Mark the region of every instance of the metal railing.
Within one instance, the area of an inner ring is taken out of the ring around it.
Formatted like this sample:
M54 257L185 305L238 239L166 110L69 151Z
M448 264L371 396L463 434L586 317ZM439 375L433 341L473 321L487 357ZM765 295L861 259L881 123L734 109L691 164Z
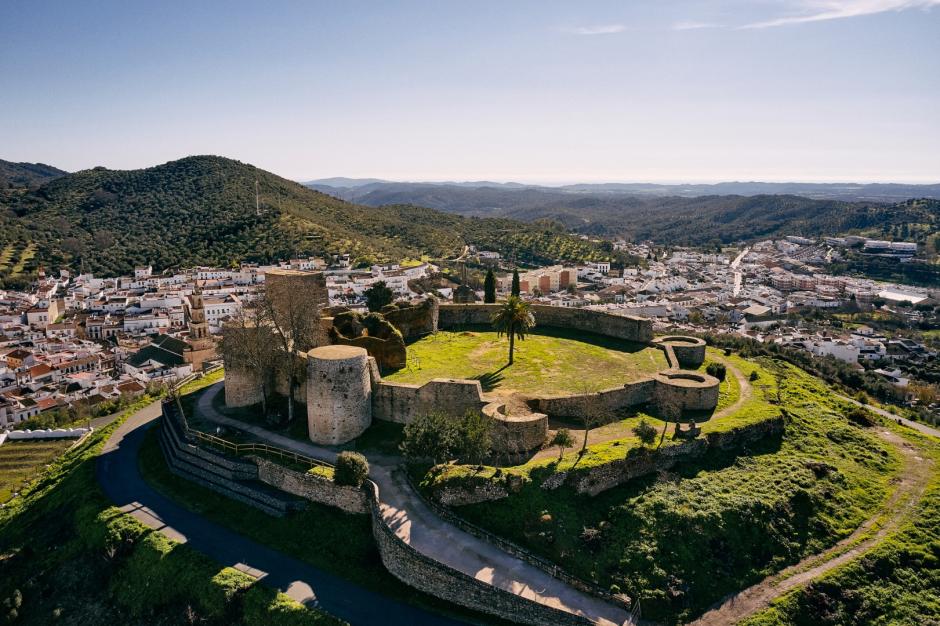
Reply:
M172 401L185 437L202 441L213 447L235 456L243 456L253 454L269 455L301 464L307 465L311 468L317 466L333 468L332 464L293 451L262 443L251 442L243 443L237 443L206 432L191 428L189 424L179 398L178 396Z

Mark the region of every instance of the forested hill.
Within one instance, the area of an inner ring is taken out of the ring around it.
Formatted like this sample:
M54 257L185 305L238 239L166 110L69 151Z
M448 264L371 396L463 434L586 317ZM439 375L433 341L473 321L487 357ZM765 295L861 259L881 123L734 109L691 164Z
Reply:
M541 187L517 188L487 186L473 187L443 184L371 183L352 188L335 188L329 192L372 206L408 202L469 216L499 216L527 221L551 220L560 223L564 228L591 235L620 236L630 239L649 239L666 244L692 244L723 243L784 235L820 236L856 232L889 235L905 223L915 226L912 232L935 233L940 217L938 200L907 201L892 203L814 199L791 195L715 195L696 197L655 197L606 192L585 192Z
M0 189L24 187L34 187L53 179L67 174L67 172L46 164L40 163L11 162L0 159Z
M195 156L140 170L120 171L97 168L63 176L32 191L0 198L0 279L11 285L24 280L39 263L55 267L66 264L76 268L82 260L86 270L109 275L129 272L134 265L149 263L160 269L201 264L227 265L239 261L270 261L305 254L349 252L362 264L428 254L435 256L456 256L468 242L518 256L521 261L547 262L557 258L576 260L607 258L600 247L549 228L503 219L474 219L413 206L366 207L337 199L244 163L215 156ZM256 180L260 198L260 211L256 211Z

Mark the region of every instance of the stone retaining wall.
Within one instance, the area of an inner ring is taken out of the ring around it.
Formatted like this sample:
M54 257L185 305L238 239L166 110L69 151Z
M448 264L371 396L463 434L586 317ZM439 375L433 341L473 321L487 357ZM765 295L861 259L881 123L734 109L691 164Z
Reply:
M583 331L643 343L650 342L653 338L651 319L629 316L621 316L599 311L578 308L556 307L544 305L531 305L531 310L535 317L537 326L556 327ZM500 304L440 304L438 327L444 329L469 325L490 325L493 314L500 309Z
M593 623L586 618L538 603L471 577L442 563L432 560L401 540L384 521L378 503L378 488L370 482L367 486L369 491L373 533L383 564L392 575L409 586L452 603L517 623L535 626L585 626Z
M348 513L364 514L369 512L368 501L364 490L349 486L339 485L324 477L292 470L272 461L259 457L253 456L249 457L257 466L259 480L280 490L314 502L338 508Z
M777 436L782 434L784 429L784 420L782 415L753 424L743 426L726 431L708 433L702 437L658 449L634 448L626 458L601 465L582 471L569 472L566 478L554 482L571 486L579 493L594 496L602 492L623 484L635 478L671 468L677 463L700 457L711 448L726 450L739 449L769 436Z

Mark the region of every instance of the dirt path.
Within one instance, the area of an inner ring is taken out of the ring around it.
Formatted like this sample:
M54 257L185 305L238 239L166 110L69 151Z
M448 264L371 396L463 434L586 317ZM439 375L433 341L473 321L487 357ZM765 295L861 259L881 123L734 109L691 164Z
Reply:
M914 512L932 475L933 463L927 458L920 456L920 450L889 430L880 430L878 436L895 446L902 454L903 466L895 489L887 501L874 516L868 519L848 537L824 552L810 556L753 586L724 599L721 603L690 624L690 626L722 626L736 623L768 607L774 599L821 576L869 551L889 535L897 530ZM863 539L859 538L873 531L871 535Z

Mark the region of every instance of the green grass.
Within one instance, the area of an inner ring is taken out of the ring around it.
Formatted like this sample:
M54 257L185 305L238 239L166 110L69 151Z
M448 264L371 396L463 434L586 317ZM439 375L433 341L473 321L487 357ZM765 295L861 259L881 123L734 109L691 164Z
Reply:
M584 333L577 333L552 329L541 329L516 344L515 363L508 367L508 341L506 337L498 338L496 332L482 328L460 332L441 331L408 345L408 367L385 377L387 381L420 384L435 378L479 378L484 387L501 393L516 392L549 395L597 391L622 385L641 376L668 368L662 351L635 343Z
M553 468L551 460L518 468L537 479L506 499L456 509L463 516L554 561L580 577L640 597L645 617L671 624L692 617L717 600L847 536L883 502L889 491L889 481L901 467L895 451L872 433L852 425L843 416L845 408L820 381L793 367L762 360L758 369L763 380L774 381L771 370L780 367L788 416L785 437L753 445L745 456L714 450L697 460L679 464L666 474L646 476L594 497L580 496L568 487L546 492L538 484ZM702 424L703 431L722 429L775 415L780 410L758 391L733 415ZM597 463L622 457L634 443L623 440L593 447L582 462ZM824 462L835 470L819 477L806 466L809 461ZM758 365L733 361L746 375ZM598 530L596 540L581 538L585 528ZM575 455L567 455L561 468L573 466Z
M0 605L4 619L20 624L129 624L136 625L196 623L212 625L330 625L340 623L321 611L307 609L240 572L218 564L186 546L175 543L114 508L99 490L94 471L96 457L110 434L127 416L153 400L145 397L111 425L93 433L84 443L60 456L29 485L21 495L0 511L0 599L22 597L14 616L6 604Z
M940 526L940 474L935 470L940 464L940 442L909 430L895 428L935 462L934 475L925 495L918 505L915 517L867 554L829 573L820 579L779 599L768 609L742 622L742 626L859 626L871 624L885 624L911 626L940 623Z
M76 443L76 439L59 439L57 440L40 440L8 441L0 446L0 504L9 501L13 493L20 490L31 478L37 475L39 469L53 460L70 446Z

